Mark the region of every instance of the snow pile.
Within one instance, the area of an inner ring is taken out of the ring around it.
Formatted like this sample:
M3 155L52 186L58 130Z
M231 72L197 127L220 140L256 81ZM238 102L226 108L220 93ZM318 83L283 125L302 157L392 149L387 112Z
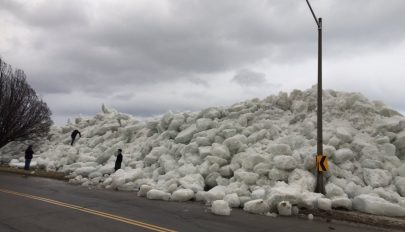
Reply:
M35 152L32 165L45 170L62 172L69 176L71 183L126 191L138 191L138 195L151 199L181 201L196 200L211 204L214 213L223 208L240 207L251 213L266 214L278 212L289 215L294 207L329 209L334 208L353 209L369 213L403 217L405 209L405 118L380 102L371 102L358 93L343 93L330 90L324 91L324 153L329 159L330 172L325 173L326 195L314 193L316 178L315 174L316 136L316 87L306 91L295 90L289 94L284 93L261 100L255 99L223 108L214 107L193 113L167 113L160 118L147 121L139 121L131 116L103 107L101 112L91 119L78 118L62 127L53 127L45 140L34 141L12 142L0 149L0 161L14 167L24 167L24 149L33 142ZM123 150L122 168L114 173L115 154L119 148ZM70 133L77 128L83 135L71 146Z

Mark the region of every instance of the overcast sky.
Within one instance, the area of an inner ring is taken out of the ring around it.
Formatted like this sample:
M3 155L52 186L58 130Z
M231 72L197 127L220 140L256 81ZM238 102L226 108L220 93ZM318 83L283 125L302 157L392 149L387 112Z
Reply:
M29 82L49 105L56 123L61 124L79 115L88 116L100 112L101 103L142 118L161 114L169 110L175 111L196 110L211 106L224 106L255 97L262 98L280 91L305 90L316 84L317 66L317 31L315 22L304 0L93 0L0 0L0 56L8 63L25 71ZM324 57L324 88L360 92L372 100L381 100L398 111L405 113L405 93L404 89L405 61L405 0L311 0L312 5L318 17L323 17Z

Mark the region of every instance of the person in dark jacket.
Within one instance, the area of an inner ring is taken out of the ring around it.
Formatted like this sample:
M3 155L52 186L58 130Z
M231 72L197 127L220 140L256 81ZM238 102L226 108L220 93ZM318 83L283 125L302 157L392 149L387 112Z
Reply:
M25 151L25 165L24 169L27 170L29 170L31 161L33 157L34 151L33 153L32 145L29 145L27 149Z
M71 136L72 140L71 142L71 146L73 146L75 140L77 135L79 135L79 137L81 137L81 133L76 129L72 132Z
M117 158L115 164L115 169L114 167L115 171L116 171L121 168L121 164L123 159L122 150L123 149L118 149L118 153Z

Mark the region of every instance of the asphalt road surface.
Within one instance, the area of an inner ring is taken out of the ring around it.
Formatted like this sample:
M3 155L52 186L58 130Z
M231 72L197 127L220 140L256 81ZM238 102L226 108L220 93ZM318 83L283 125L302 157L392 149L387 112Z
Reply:
M321 219L310 221L305 218L293 217L272 217L249 214L239 209L233 209L230 216L220 216L211 214L209 208L201 203L195 202L180 203L148 200L137 196L132 192L122 192L88 188L69 184L63 181L36 177L26 177L19 175L0 172L0 232L18 231L27 232L45 232L50 231L65 232L100 232L109 231L113 232L128 231L180 231L205 232L224 231L228 232L249 231L305 232L324 231L340 231L347 232L362 231L366 232L381 231L382 229L358 224L337 222L327 222Z

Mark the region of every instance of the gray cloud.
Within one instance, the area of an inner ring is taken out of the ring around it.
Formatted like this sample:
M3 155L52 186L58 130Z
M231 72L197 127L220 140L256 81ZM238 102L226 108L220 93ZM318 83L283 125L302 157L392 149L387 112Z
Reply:
M245 70L241 70L238 72L236 74L233 78L232 81L237 83L242 86L258 86L267 85L269 84L266 79L264 73L261 73L250 70L244 69Z
M209 104L218 105L229 103L240 98L222 97L223 85L233 89L231 93L243 97L255 97L259 92L243 89L241 85L257 83L256 86L267 83L266 77L271 77L271 83L278 83L282 85L271 85L273 93L283 89L310 87L314 82L316 67L317 30L305 1L287 0L248 1L240 0L192 0L160 1L152 3L148 1L90 1L70 0L33 2L2 0L0 4L0 32L3 36L0 40L0 53L7 62L26 71L29 81L50 104L57 115L92 114L99 108L99 104L106 101L124 111L144 115L159 114L169 109L186 110L196 110ZM405 40L404 22L405 2L401 0L380 1L376 0L328 1L312 0L312 4L318 16L324 18L324 53L326 74L329 67L337 72L329 75L352 76L347 70L358 72L349 62L342 62L353 57L368 57L375 53L384 53L389 47L400 48ZM332 87L344 90L356 90L343 82L334 82ZM380 96L367 88L361 88L367 96L376 97ZM397 108L405 109L404 102L390 104ZM260 96L271 93L266 88ZM375 70L366 75L377 75ZM359 73L357 77L361 79L365 74ZM396 81L399 76L391 74ZM395 57L403 58L403 53ZM385 56L385 61L392 58ZM387 69L381 66L379 70ZM338 67L334 63L343 65Z

